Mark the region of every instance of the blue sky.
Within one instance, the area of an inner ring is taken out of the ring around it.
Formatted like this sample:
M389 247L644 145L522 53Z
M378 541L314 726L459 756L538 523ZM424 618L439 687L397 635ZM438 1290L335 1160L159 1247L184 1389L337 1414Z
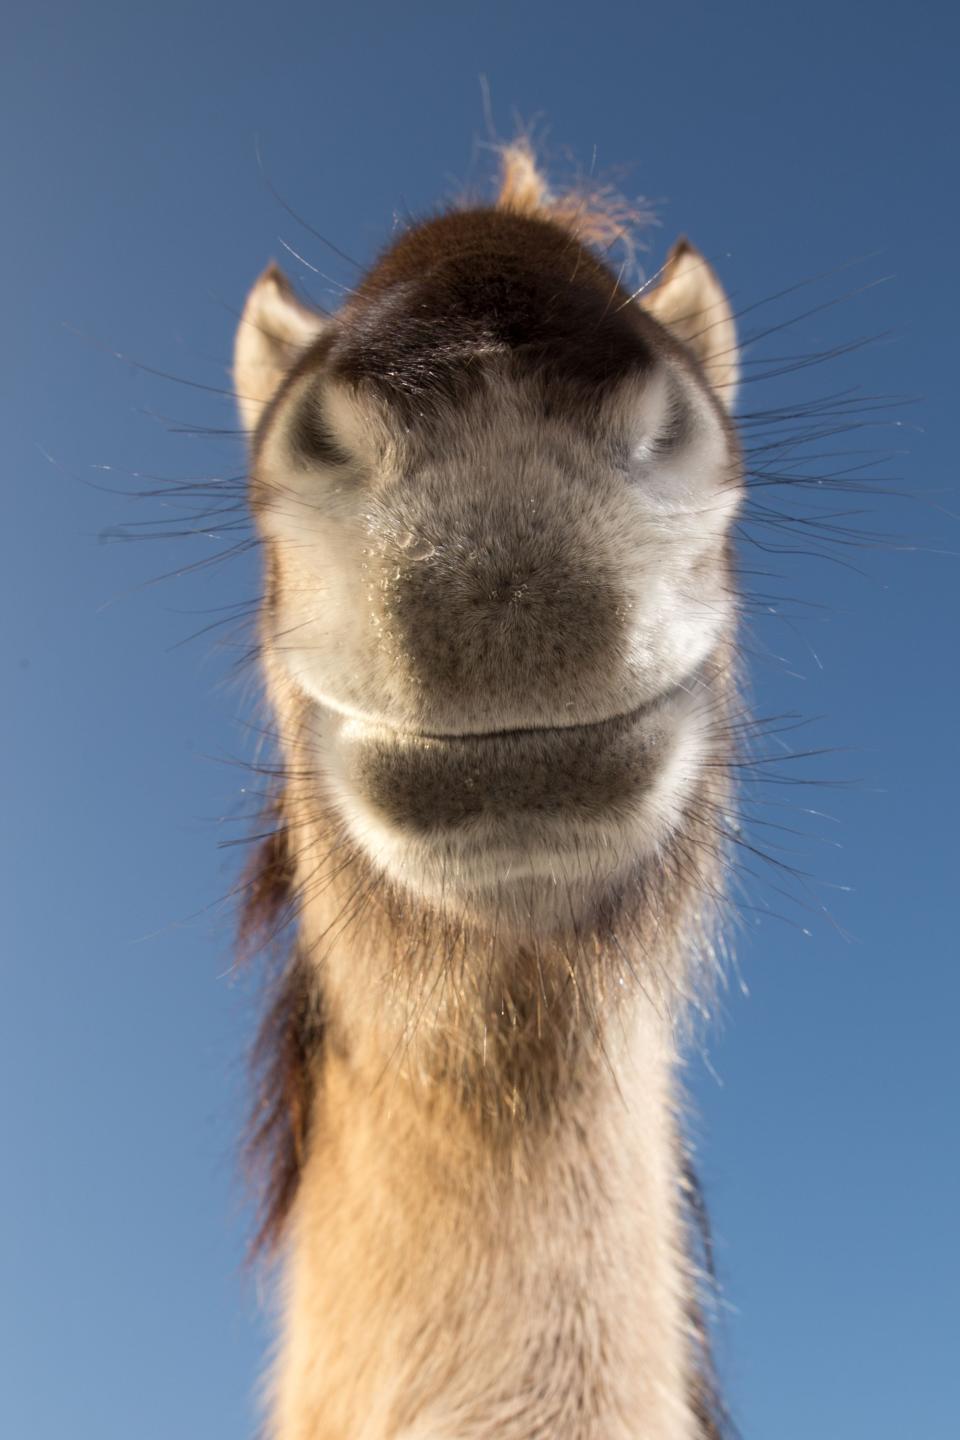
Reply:
M222 843L243 833L251 689L221 631L180 643L256 591L255 556L185 573L224 545L205 536L125 544L114 537L133 522L177 513L130 495L165 478L239 475L243 460L224 386L236 312L254 275L272 255L328 306L355 272L282 210L260 173L317 229L362 262L387 238L395 214L418 213L489 174L480 77L487 76L499 133L533 121L562 168L567 153L656 201L662 220L642 261L653 271L680 230L711 256L753 331L815 311L754 345L755 371L878 333L884 338L839 360L745 387L743 409L800 405L839 391L906 396L831 448L892 451L873 468L912 498L822 496L893 542L811 555L744 551L781 577L753 588L796 598L781 617L756 615L747 638L758 711L814 717L787 745L838 751L779 767L823 784L769 786L764 815L809 838L771 832L812 880L788 880L761 864L748 886L735 977L689 1074L700 1158L725 1294L717 1344L727 1395L745 1436L939 1440L956 1434L959 1169L956 1145L957 606L956 379L956 11L938 5L550 4L158 5L37 3L8 10L3 60L2 403L8 516L3 528L4 830L0 1113L6 1162L0 1196L0 1433L39 1440L249 1436L270 1329L266 1285L241 1267L247 1220L234 1161L256 987L230 977L230 911L216 903L236 878L236 852ZM768 307L758 302L811 276L834 272ZM285 257L284 240L331 279ZM213 388L176 385L140 365Z

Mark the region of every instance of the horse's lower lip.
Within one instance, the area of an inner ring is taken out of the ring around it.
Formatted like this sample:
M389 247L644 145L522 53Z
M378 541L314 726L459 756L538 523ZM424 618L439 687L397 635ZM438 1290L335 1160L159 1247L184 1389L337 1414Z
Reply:
M680 813L705 753L702 712L695 688L688 683L652 702L604 720L577 725L455 735L431 735L353 720L331 726L322 739L324 770L334 779L334 794L349 831L379 868L421 897L441 905L490 901L496 911L508 892L533 905L535 894L566 895L573 885L604 893L643 855L653 854Z
M650 785L667 739L657 721L647 726L637 723L637 711L586 725L460 735L384 734L356 737L342 751L346 784L365 799L386 823L408 835L475 831L518 834L522 826L571 826L632 808Z

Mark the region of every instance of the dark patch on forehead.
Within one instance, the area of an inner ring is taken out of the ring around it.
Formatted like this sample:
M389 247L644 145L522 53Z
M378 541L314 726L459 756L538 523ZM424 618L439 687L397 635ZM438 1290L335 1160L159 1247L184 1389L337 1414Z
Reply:
M458 399L475 389L485 371L484 358L492 346L508 353L518 374L538 378L547 398L587 399L652 366L656 327L619 286L613 273L558 224L492 209L451 213L410 230L382 257L341 312L338 337L330 355L332 372L353 383L371 383L390 403Z

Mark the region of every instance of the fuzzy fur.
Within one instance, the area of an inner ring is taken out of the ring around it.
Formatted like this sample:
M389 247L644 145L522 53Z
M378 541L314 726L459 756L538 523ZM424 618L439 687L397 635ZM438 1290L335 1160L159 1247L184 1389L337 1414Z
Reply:
M248 927L291 925L295 955L265 1027L264 1087L254 1147L272 1152L263 1235L285 1246L283 1338L272 1383L271 1422L275 1440L696 1440L720 1433L697 1303L678 1107L678 1048L688 992L709 984L721 873L716 820L728 804L726 724L733 697L734 608L728 533L740 499L740 454L724 400L735 378L729 308L709 267L684 246L642 309L591 251L584 207L552 199L528 157L512 154L498 207L458 211L411 228L383 255L336 318L311 314L271 269L250 297L237 339L236 382L252 437L251 499L268 559L262 625L265 678L281 738L285 777L276 830L251 878Z

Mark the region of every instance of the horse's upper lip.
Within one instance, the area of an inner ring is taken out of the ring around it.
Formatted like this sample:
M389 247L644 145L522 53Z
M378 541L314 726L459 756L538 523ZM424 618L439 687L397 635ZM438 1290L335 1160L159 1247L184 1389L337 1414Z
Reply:
M450 743L518 738L538 735L593 730L643 718L682 692L689 692L691 685L689 679L670 687L649 700L635 707L590 721L574 721L567 724L555 721L547 724L506 727L495 730L473 731L433 731L419 730L405 732L412 739L435 741Z

